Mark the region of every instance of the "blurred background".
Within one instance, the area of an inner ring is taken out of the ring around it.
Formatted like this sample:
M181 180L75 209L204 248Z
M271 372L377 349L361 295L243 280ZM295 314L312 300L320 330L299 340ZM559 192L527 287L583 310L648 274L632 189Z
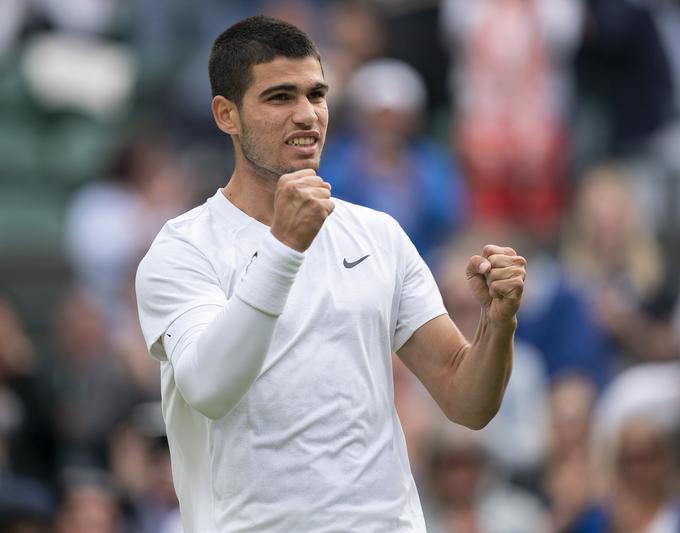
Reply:
M435 273L451 316L467 335L473 334L479 312L463 276L465 260L487 242L509 243L530 260L519 324L515 365L502 411L486 429L475 433L446 423L418 381L394 358L396 401L429 529L432 533L631 532L680 532L679 450L680 378L680 314L677 303L680 256L680 0L367 0L1 0L0 5L0 532L117 533L181 533L159 403L159 368L147 354L137 320L133 281L136 265L164 221L200 203L225 183L232 170L232 144L211 122L207 59L212 40L226 27L249 14L267 13L306 29L319 46L330 87L331 124L320 175L333 184L334 195L389 212L399 220Z

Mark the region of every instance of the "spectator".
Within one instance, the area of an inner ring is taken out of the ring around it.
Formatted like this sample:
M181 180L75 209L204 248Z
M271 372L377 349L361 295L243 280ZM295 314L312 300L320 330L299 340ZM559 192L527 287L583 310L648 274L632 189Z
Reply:
M4 472L15 476L31 478L46 483L51 482L55 461L55 436L46 405L46 393L42 388L41 371L35 348L24 327L21 318L9 299L0 296L0 473Z
M635 152L648 142L652 136L672 120L674 104L672 76L666 52L653 18L654 1L612 0L589 0L586 4L588 8L588 30L585 41L586 53L595 55L607 76L606 93L602 95L604 105L608 105L612 124L612 141L611 152L618 155Z
M141 132L122 147L113 162L108 179L87 184L74 195L67 212L66 241L66 253L76 275L76 283L84 288L107 312L107 319L117 322L126 305L126 291L137 261L165 221L191 205L195 188L169 140L161 136L158 131Z
M590 306L599 325L621 351L635 351L636 336L642 324L641 303L656 294L663 284L665 264L660 246L648 223L639 211L629 187L626 174L618 168L602 166L593 169L585 175L575 198L572 218L563 242L561 254L567 271L576 285L584 287L590 301Z
M413 68L397 60L381 59L366 64L356 72L348 84L347 99L355 118L353 128L345 135L328 143L319 173L332 183L334 195L353 202L387 212L399 221L421 253L426 255L437 244L451 235L464 219L465 202L459 178L451 162L431 139L417 133L424 119L425 88L421 78Z
M677 178L680 171L680 161L677 148L680 130L680 42L677 37L680 26L680 7L676 1L658 0L589 0L588 4L589 24L583 54L584 64L590 63L592 68L583 75L584 87L582 97L599 103L600 114L604 115L609 140L604 157L615 157L624 162L630 172L636 203L643 208L667 246L678 248L676 233L671 228L677 227L680 217L680 190L677 186ZM678 261L677 254L671 251L672 259Z
M449 59L448 50L440 38L438 27L442 9L440 0L369 0L369 3L380 7L385 28L386 42L385 55L399 59L413 66L422 76L427 88L428 98L428 112L433 120L445 124L449 100L446 82ZM446 132L441 132L444 139ZM443 117L438 115L443 112Z
M28 478L17 477L0 473L0 532L5 533L44 533L51 530L52 519L55 511L55 498L49 488L42 484Z
M678 496L676 482L678 473L672 437L680 426L677 407L680 403L680 364L677 360L672 362L638 364L620 373L604 391L596 406L593 419L593 463L596 468L592 475L600 496L599 506L590 514L590 524L599 523L601 528L586 531L646 531L655 532L678 531Z
M608 443L609 448L601 457L607 459L603 499L599 511L599 528L592 528L586 531L620 533L632 531L646 531L655 533L676 532L680 526L679 500L675 484L677 472L673 442L668 430L651 419L629 418L620 428L612 442ZM593 517L592 522L598 521Z
M680 403L680 362L674 360L665 362L646 363L635 365L619 373L606 388L597 404L594 419L593 432L598 451L604 453L619 433L622 426L630 419L644 418L664 428L668 432L680 425L680 417L677 407Z
M528 533L544 533L547 529L546 513L538 498L506 482L492 469L478 434L459 426L440 424L432 437L429 486L432 492L432 502L434 506L426 516L428 531L435 533L453 532L458 533L472 533L478 531L489 533L510 533L518 530Z
M324 69L330 85L333 89L328 95L329 107L343 106L348 82L356 70L363 64L384 56L386 51L386 32L381 11L371 2L360 0L331 1L326 19L328 35L318 41L324 61ZM339 118L338 124L329 124L332 132L351 124L351 119L342 118L342 114L336 114Z
M587 377L577 374L567 374L557 378L552 387L550 399L551 425L549 432L550 437L543 479L544 493L549 503L553 531L560 532L572 531L588 524L596 513L596 495L592 472L591 441L591 427L597 390L594 383Z
M125 517L126 531L137 533L159 533L163 527L171 528L171 523L176 521L175 513L179 508L173 485L170 464L170 456L160 402L149 402L136 405L130 412L128 417L115 427L109 443L110 469L125 505Z
M62 474L63 482L61 502L55 518L54 533L120 533L121 511L119 499L109 475L103 471L91 469L69 469Z
M568 0L487 0L471 3L464 0L443 1L442 24L445 39L453 51L450 76L451 100L453 104L452 139L470 188L473 216L479 220L494 220L519 224L523 230L543 239L552 239L556 236L565 202L565 167L568 143L566 116L570 107L570 59L579 41L582 22L582 4Z
M55 440L40 385L39 368L34 346L25 329L19 314L9 299L0 294L0 530L4 533L41 533L47 530L54 510L54 496L50 490L55 462Z
M135 402L134 391L124 372L121 362L113 355L109 333L101 308L83 292L73 290L67 294L55 313L53 328L53 340L54 352L48 370L50 377L52 404L52 415L62 448L59 460L62 466L95 467L101 468L105 463L105 450L109 431L125 412L130 404Z
M519 249L526 250L525 254L531 265L531 275L527 279L522 306L520 310L517 337L535 346L544 357L544 361L551 380L555 379L562 374L578 373L586 376L600 387L608 381L612 364L605 337L594 316L582 291L588 289L574 284L565 276L562 266L553 255L528 241L516 245Z

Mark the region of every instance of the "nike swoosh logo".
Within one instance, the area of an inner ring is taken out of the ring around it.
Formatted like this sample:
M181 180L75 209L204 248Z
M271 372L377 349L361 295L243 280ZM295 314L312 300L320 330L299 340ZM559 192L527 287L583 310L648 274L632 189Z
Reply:
M348 269L354 268L356 266L370 256L370 254L368 254L364 256L355 261L351 262L349 262L345 259L343 259L343 266Z

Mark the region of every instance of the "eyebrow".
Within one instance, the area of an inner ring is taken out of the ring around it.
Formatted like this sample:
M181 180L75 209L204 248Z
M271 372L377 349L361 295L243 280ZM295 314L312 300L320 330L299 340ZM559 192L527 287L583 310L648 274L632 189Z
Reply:
M280 84L269 87L260 93L260 98L265 98L277 92L295 92L300 88L294 84ZM329 87L327 83L317 82L309 90L309 92L315 92L313 91L323 90L327 91Z

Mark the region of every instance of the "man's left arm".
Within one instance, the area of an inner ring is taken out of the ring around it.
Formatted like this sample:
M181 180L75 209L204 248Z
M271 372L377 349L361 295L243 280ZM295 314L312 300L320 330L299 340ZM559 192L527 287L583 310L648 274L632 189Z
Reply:
M466 339L448 315L442 315L422 325L397 352L404 363L421 380L448 418L455 422L474 429L481 429L490 421L499 409L512 367L514 334L517 322L516 316L523 291L526 268L526 260L510 248L486 245L481 255L471 256L466 272L470 287L481 306L481 316L475 335L471 342Z

